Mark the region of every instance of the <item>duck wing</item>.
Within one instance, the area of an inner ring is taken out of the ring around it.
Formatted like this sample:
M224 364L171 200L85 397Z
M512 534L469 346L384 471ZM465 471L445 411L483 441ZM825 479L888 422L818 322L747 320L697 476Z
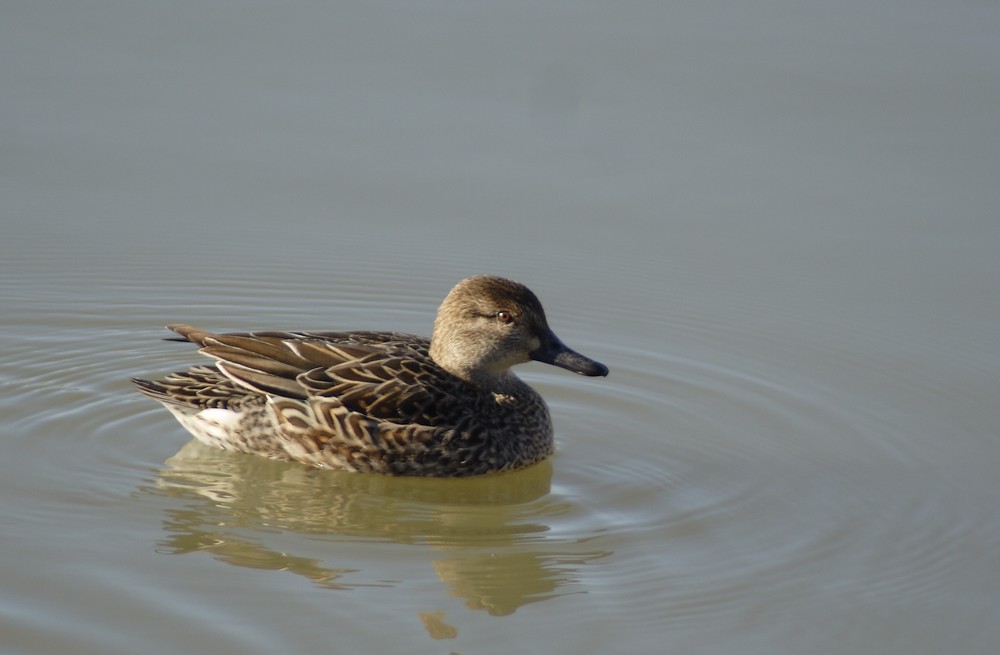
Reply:
M200 352L215 359L219 371L240 386L265 395L289 400L314 402L320 399L335 399L348 410L377 420L433 426L439 424L439 417L450 415L445 409L458 403L455 394L464 383L436 366L428 355L429 342L426 338L394 332L258 332L215 334L185 325L167 326L188 340L201 346Z

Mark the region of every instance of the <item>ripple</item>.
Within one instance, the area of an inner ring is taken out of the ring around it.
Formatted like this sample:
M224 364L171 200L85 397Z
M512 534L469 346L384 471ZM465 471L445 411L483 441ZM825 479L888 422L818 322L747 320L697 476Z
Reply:
M198 449L167 413L132 392L126 378L184 367L197 359L192 348L160 340L162 322L205 320L214 329L387 327L427 333L441 290L406 282L403 267L383 270L387 283L366 287L344 276L292 284L295 268L285 264L282 275L222 266L169 273L152 299L143 284L109 280L116 303L101 305L72 287L26 300L5 346L6 366L0 377L12 440L37 463L23 483L41 489L54 513L129 496L163 512L162 553L203 552L231 565L288 571L326 588L396 587L381 572L382 560L399 556L394 547L429 548L438 580L473 608L504 615L533 602L587 591L599 600L577 611L597 617L611 604L628 620L661 630L663 625L709 625L721 616L777 618L755 601L760 592L793 605L797 599L850 595L868 603L935 602L956 572L956 561L975 554L973 543L989 540L987 510L970 517L966 494L928 465L939 453L912 439L875 399L860 397L847 384L809 375L819 360L875 381L891 376L901 363L879 331L858 331L835 343L805 339L807 366L772 356L779 347L762 324L737 327L690 314L663 314L662 308L632 308L633 317L665 327L670 340L587 338L601 321L585 303L563 302L552 323L569 343L612 367L607 380L582 379L548 367L525 365L523 375L548 399L556 424L558 451L552 463L537 469L473 481L415 481L311 471L294 465ZM958 395L949 382L916 375L895 380L894 392L922 400ZM330 562L330 545L351 566ZM195 282L204 288L195 295L184 289Z
M956 497L947 480L934 480L918 447L901 448L905 435L886 440L885 425L836 402L807 380L793 387L762 363L752 372L692 358L673 357L616 346L607 360L614 363L607 387L572 391L583 410L556 393L555 408L580 414L562 434L550 502L565 509L551 525L553 537L584 540L615 553L614 564L589 569L592 583L629 608L631 620L656 625L709 623L723 614L749 615L755 612L755 595L765 589L791 602L797 597L850 592L870 602L914 602L940 594L956 571L956 554L976 530L966 511L943 511L942 500ZM910 490L918 480L932 493L914 498Z

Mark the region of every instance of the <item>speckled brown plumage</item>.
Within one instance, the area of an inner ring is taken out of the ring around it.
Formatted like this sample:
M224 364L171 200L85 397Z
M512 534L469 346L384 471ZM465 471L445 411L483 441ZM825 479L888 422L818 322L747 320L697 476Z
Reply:
M141 392L163 403L197 439L222 448L330 468L401 475L466 476L520 468L542 460L553 451L552 429L548 411L542 398L509 370L513 364L536 359L587 375L607 375L607 368L565 347L549 329L541 305L531 291L516 282L490 276L476 276L459 282L440 306L432 340L413 335L384 332L265 332L214 334L184 325L168 326L216 360L215 365L200 365L157 381L134 379Z

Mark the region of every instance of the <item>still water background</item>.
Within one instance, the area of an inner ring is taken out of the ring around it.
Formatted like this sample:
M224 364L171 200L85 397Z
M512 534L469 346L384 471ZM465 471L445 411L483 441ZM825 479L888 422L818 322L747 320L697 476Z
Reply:
M764 2L3 2L0 26L0 324L0 651L7 653L585 653L994 653L1000 638L1000 257L1000 7L994 2ZM520 473L462 481L402 480L340 474L198 448L165 411L130 389L129 376L163 374L199 360L191 347L164 341L163 323L183 321L214 330L372 328L429 333L437 304L455 281L478 271L514 276L537 291L563 341L611 367L608 379L586 379L534 363L519 370L550 401L559 449L550 463Z

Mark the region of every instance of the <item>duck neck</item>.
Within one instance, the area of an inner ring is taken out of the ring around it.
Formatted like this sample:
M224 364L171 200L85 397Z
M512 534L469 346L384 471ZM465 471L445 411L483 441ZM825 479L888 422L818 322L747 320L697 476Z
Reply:
M476 386L495 395L515 397L522 397L527 393L532 393L531 388L509 369L503 371L498 373L480 370L465 379Z
M494 371L482 368L468 369L443 367L452 374L484 391L506 395L518 396L528 386L508 368L501 371Z
M449 357L449 352L434 348L433 341L430 350L430 355L436 364L447 372L476 387L485 391L507 395L518 395L527 385L512 372L509 367L497 370L481 366L469 366L461 358Z

